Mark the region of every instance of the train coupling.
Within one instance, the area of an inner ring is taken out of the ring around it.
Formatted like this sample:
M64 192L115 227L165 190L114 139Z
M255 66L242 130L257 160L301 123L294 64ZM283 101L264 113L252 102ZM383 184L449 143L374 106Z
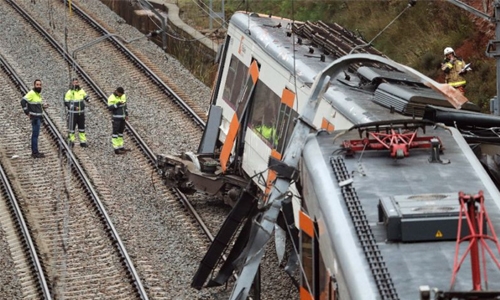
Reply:
M213 155L197 154L187 152L177 156L161 154L157 155L157 167L158 171L169 186L178 188L185 193L192 193L196 191L203 192L208 194L221 196L227 204L236 200L241 190L248 185L248 179L243 178L235 174L227 173L223 173L219 162Z
M166 155L161 154L157 156L157 160L156 165L159 173L165 181L169 187L175 187L181 189L185 193L192 193L196 191L193 183L189 179L188 170L190 166L190 161L182 158L182 156L176 157L178 156Z
M226 182L220 170L220 165L217 160L190 152L186 152L178 156L168 155L161 154L157 156L157 168L164 179L169 186L177 187L186 193L197 191L205 192L211 194L217 194Z

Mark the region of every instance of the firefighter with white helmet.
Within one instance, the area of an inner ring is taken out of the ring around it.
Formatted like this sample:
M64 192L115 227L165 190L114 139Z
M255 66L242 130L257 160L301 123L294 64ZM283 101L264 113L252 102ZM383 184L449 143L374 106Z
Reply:
M454 51L453 48L449 47L446 47L444 50L444 56L449 55L447 54L453 53L454 55Z
M454 49L450 47L446 47L443 52L445 57L441 67L445 74L445 82L449 84L455 88L459 90L464 94L465 93L466 79L462 76L470 69L461 58L456 56Z

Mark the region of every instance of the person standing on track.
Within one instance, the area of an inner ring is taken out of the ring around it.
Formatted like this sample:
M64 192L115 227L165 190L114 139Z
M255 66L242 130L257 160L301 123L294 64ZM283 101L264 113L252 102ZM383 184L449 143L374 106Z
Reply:
M80 87L78 79L73 78L71 83L70 88L66 93L64 99L64 103L67 110L68 115L67 116L69 133L68 134L68 144L72 147L74 146L75 138L75 129L78 125L79 139L81 147L87 147L87 140L85 132L85 102L90 102L89 98L85 91Z
M36 79L34 82L34 88L27 93L21 100L21 105L23 109L25 114L30 118L32 126L31 147L32 154L30 155L34 158L42 158L46 156L38 150L38 139L42 121L43 115L43 109L48 107L48 104L43 104L43 100L41 95L42 87L42 83L40 79Z
M108 98L108 109L113 112L112 121L113 126L112 135L112 144L115 154L123 154L131 150L124 148L123 134L125 127L125 123L128 119L128 114L126 102L127 102L126 96L122 87L118 87Z

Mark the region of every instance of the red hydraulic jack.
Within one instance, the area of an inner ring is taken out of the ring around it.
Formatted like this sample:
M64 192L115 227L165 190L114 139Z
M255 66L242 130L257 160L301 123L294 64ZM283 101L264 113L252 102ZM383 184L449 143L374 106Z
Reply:
M374 132L369 132L369 135L374 138L372 139L365 138L360 140L349 140L343 142L343 147L349 151L348 155L358 151L371 150L382 150L386 149L390 150L390 155L391 157L400 159L409 156L409 150L412 148L432 148L431 139L437 139L441 145L441 143L438 138L429 136L421 137L417 137L417 130L413 131L406 131L402 133L398 133L393 128L388 133Z
M488 240L494 243L500 255L500 244L484 205L484 198L483 191L479 191L478 195L466 195L462 192L459 192L460 211L459 215L456 248L450 289L452 289L456 279L457 274L466 257L470 254L471 267L472 273L472 291L464 292L446 292L447 296L456 295L460 295L461 299L497 299L496 297L500 296L500 291L488 291L488 280L486 266L486 255L485 250L489 254L492 260L500 270L500 264L492 250L486 242ZM467 223L470 234L461 238L462 221L464 216ZM461 243L467 241L470 243L467 248L459 260L459 247ZM483 291L481 276L481 264L483 269L485 289ZM485 224L487 224L487 229L491 235L485 233ZM453 299L444 297L443 299Z

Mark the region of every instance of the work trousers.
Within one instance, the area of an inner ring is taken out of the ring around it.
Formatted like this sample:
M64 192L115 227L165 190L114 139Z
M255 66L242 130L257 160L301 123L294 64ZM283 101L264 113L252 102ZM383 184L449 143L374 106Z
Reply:
M40 131L42 118L40 117L32 117L31 120L32 127L31 146L32 154L36 154L39 153L38 146L38 139Z
M126 122L124 118L113 118L112 144L113 148L113 149L117 150L118 149L122 149L124 146L123 135L125 127Z
M69 113L68 116L68 127L69 131L68 138L70 142L74 142L75 140L75 130L76 126L78 126L79 138L80 143L86 143L87 139L86 140L85 127L85 114L81 113L80 114L76 113Z

